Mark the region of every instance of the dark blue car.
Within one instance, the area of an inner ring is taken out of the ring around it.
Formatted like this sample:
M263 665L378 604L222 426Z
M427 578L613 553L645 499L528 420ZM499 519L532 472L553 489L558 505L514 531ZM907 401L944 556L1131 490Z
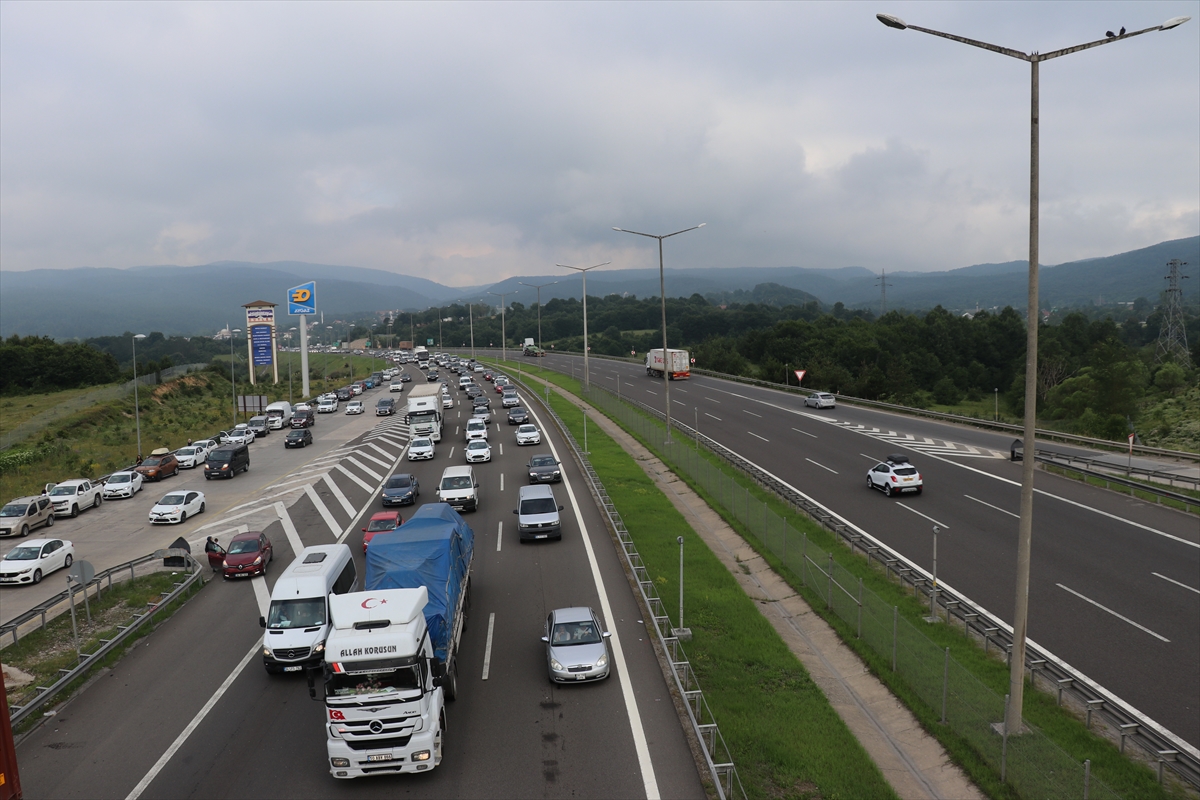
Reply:
M391 476L385 484L381 492L381 499L384 506L415 504L416 500L419 495L419 482L412 474L404 473L398 473Z

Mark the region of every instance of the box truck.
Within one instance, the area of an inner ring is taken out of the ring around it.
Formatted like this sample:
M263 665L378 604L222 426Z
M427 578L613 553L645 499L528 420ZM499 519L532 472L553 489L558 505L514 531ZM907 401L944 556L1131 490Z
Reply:
M443 420L440 383L422 385L412 389L408 396L405 417L405 423L410 426L410 438L427 436L436 442L442 439Z
M662 348L657 348L649 350L646 356L645 365L647 375L661 379L665 371L671 380L686 379L690 376L690 359L687 350L671 349L666 350L667 358L662 357L664 352Z

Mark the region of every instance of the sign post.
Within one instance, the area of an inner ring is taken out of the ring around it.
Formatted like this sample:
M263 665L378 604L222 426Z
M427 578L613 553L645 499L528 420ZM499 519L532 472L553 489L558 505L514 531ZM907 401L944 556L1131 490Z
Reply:
M276 351L275 322L274 310L277 304L259 300L244 305L246 312L246 325L250 380L252 385L256 384L257 366L271 366L273 371L273 380L277 385L279 381Z
M310 396L309 370L308 361L308 331L307 316L316 313L315 292L315 281L311 281L288 290L288 315L300 316L300 343L302 386L302 396L306 399Z

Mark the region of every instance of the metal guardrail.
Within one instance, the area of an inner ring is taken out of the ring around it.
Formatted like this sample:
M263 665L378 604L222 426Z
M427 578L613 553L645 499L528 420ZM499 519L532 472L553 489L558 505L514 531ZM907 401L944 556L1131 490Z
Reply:
M1149 494L1154 494L1158 503L1164 498L1185 504L1184 511L1190 513L1191 505L1200 509L1200 499L1156 487L1156 486L1110 474L1075 466L1069 460L1065 463L1059 460L1068 456L1038 449L1035 454L1035 460L1040 463L1051 465L1061 469L1073 471L1085 476L1103 480L1108 484L1116 484ZM1077 459L1075 461L1094 462L1093 459Z
M718 727L716 720L703 695L694 671L678 638L674 635L666 606L658 595L655 585L615 505L587 456L563 421L549 405L539 397L539 401L556 423L585 473L593 496L604 512L621 546L621 552L637 583L645 608L649 610L659 644L667 657L673 682L682 700L720 800L733 796L747 797L729 749ZM512 379L525 390L527 396L538 397L538 393L520 380Z
M120 632L111 639L101 639L101 646L93 653L83 654L81 660L73 669L61 671L60 676L50 687L37 686L38 692L34 699L20 706L10 705L10 720L14 727L36 711L130 638L154 617L158 610L170 604L198 582L203 585L203 568L188 551L181 549L163 549L144 557L141 562L169 557L178 557L186 559L191 574L183 581L176 583L172 591L164 595L143 614L134 614L130 625L118 626Z
M1147 480L1165 481L1173 487L1175 481L1185 484L1190 484L1193 490L1200 489L1200 478L1194 478L1156 470L1152 470L1136 467L1122 466L1103 460L1046 450L1038 448L1035 455L1039 461L1053 462L1061 466L1073 466L1076 462L1093 467L1100 467L1126 473L1127 477L1138 475L1145 476ZM1156 488L1145 484L1129 481L1121 481L1107 472L1090 473L1108 479L1115 483L1121 483L1143 489L1148 492L1160 494L1165 497L1187 501L1193 504L1200 504L1199 500Z

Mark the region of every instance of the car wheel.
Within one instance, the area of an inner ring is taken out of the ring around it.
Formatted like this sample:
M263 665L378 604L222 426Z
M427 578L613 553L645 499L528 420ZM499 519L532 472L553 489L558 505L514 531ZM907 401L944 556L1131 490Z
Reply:
M47 519L46 523L46 527L49 528L53 526L55 519L54 515L52 513Z
M186 511L182 512L181 511L180 521L179 519L180 524L184 523L187 519L187 515Z
M868 489L874 489L875 487L873 481L869 475L866 479L866 485Z
M887 497L892 497L893 493L892 486L889 484L885 484L884 492Z
M457 697L457 659L453 659L447 670L443 686L445 695L448 701L454 701Z
M211 475L205 474L205 480L211 480Z
M40 569L36 569L34 573L32 579L32 583L35 585L40 583L42 578L42 573Z
M101 505L102 501L101 495L97 494L93 502L93 508L97 508Z
M26 524L22 526L20 536L23 538L28 536L29 532L29 526Z
M915 492L916 495L921 495L923 491L923 487L918 487Z
M199 513L204 513L206 506L205 502L202 502L199 511Z
M73 562L73 556L70 554L68 554L65 559L64 564L64 568L70 568Z
M70 513L70 518L77 518L79 514L79 509L78 505L72 505Z

